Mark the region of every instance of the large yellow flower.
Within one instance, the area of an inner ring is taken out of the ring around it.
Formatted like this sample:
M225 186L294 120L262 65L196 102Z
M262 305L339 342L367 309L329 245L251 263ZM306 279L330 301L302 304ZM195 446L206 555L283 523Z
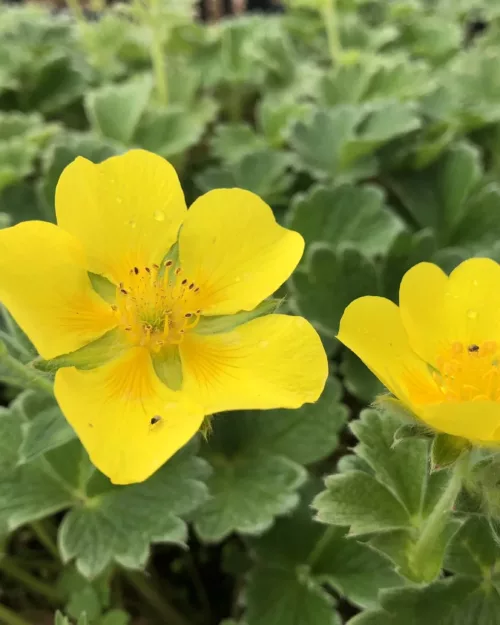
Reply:
M207 414L233 409L293 408L318 399L327 377L327 360L318 335L305 319L278 314L241 315L241 311L252 311L281 285L297 265L303 251L303 237L278 225L269 207L254 194L240 189L214 190L199 198L187 211L178 177L167 160L138 149L96 165L79 157L63 171L56 190L57 226L46 222L26 222L0 232L0 298L35 345L42 357L58 365L54 390L60 406L98 468L118 484L144 480L194 435Z
M401 282L399 307L383 297L363 297L350 304L342 317L338 338L362 359L383 384L417 416L431 428L487 445L500 440L500 265L489 259L475 258L462 263L448 276L438 267L429 263L421 263L408 271Z

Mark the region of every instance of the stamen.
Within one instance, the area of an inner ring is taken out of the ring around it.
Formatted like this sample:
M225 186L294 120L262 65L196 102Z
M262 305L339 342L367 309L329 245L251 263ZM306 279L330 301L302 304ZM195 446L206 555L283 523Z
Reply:
M480 347L479 346L475 344L472 344L468 346L468 352L471 353L476 353L480 351Z

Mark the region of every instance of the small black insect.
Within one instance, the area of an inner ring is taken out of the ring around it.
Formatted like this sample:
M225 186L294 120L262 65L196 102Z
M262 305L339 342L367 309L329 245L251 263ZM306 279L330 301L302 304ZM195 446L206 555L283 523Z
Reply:
M161 421L162 417L158 415L156 415L151 418L150 423L152 425L154 425L160 421Z
M480 350L479 346L475 344L472 344L468 346L468 349L469 353L475 353L479 351Z

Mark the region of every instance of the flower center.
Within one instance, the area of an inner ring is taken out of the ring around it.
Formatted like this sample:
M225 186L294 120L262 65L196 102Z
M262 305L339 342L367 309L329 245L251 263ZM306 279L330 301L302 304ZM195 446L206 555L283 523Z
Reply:
M183 275L181 268L174 268L171 260L161 266L155 265L143 268L133 267L126 282L120 283L117 292L116 304L113 308L119 320L119 324L126 333L131 343L136 346L146 346L154 352L159 352L164 345L182 343L184 334L198 323L201 312L199 305L200 299L200 290L198 286Z
M493 341L486 341L480 345L474 344L466 345L456 342L441 353L437 361L437 370L433 371L433 378L445 401L476 401L487 400L500 401L500 360L497 343Z

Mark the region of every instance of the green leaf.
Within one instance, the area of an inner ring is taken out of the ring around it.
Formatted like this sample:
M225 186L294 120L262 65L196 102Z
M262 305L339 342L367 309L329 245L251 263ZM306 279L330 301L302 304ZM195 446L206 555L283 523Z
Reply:
M198 143L205 131L206 121L198 117L195 111L189 111L180 107L169 106L167 109L148 111L143 115L134 132L133 143L143 148L161 155L166 158L170 158L182 153Z
M466 576L454 576L435 582L427 586L389 590L381 592L382 610L366 613L349 621L349 625L412 625L420 625L425 622L435 625L459 625L473 623L477 625L498 625L498 616L500 609L500 598L496 585L489 580L484 580L482 584L476 579Z
M194 446L190 445L178 453L156 473L144 483L122 487L113 487L101 475L100 480L106 486L95 493L89 492L92 486L92 479L87 486L87 493L64 518L59 530L59 546L64 563L76 558L77 569L87 578L94 578L115 560L127 568L142 568L148 558L150 544L162 542L184 544L187 537L187 527L180 517L192 511L206 498L206 488L199 480L206 478L207 464L193 455Z
M257 194L270 204L283 203L287 199L286 195L293 179L288 171L293 161L292 155L286 152L268 149L264 149L246 154L239 160L221 168L217 167L209 167L195 178L197 184L203 192L218 188L228 188L237 187L249 190Z
M317 517L321 522L337 525L350 525L350 534L355 535L410 527L410 517L403 506L386 487L371 476L358 470L340 475L329 476L326 481L326 491L317 496L313 503L317 511Z
M420 439L409 439L400 441L398 445L394 447L394 436L401 423L396 419L386 414L382 415L374 410L366 410L361 413L360 420L351 423L351 429L359 441L355 449L356 454L367 462L374 471L377 479L391 490L408 512L410 516L418 516L422 508L427 486L428 458L428 441Z
M308 193L296 198L288 215L287 224L291 229L298 231L303 235L307 245L319 241L335 246L346 243L361 247L366 257L385 253L394 239L403 229L403 222L386 206L383 192L378 188L370 185L358 186L344 184L335 187L315 186Z
M256 534L261 533L271 526L276 515L286 513L295 507L298 502L296 491L306 478L306 472L301 466L283 457L256 453L238 456L233 459L221 456L209 456L214 472L207 482L211 498L194 513L195 528L201 539L206 542L218 542L234 531L246 534Z
M498 239L500 232L496 215L500 198L500 187L495 184L487 184L481 181L482 171L478 149L461 142L447 150L438 161L426 169L418 172L404 173L390 180L390 185L419 226L431 228L435 232L442 247L451 245L466 248L471 254L482 253Z
M211 148L213 155L223 163L228 164L236 163L246 156L254 152L264 150L267 146L266 140L261 136L257 135L250 125L245 123L231 123L233 124L218 125L211 140Z
M54 405L43 410L36 415L35 418L23 425L23 440L19 450L19 464L25 464L30 462L51 450L61 446L74 439L76 435L74 431L65 418L57 405Z
M431 449L431 465L434 470L437 470L448 467L456 462L464 450L469 449L470 447L470 442L465 439L438 432L434 438Z
M342 171L342 152L345 146L354 136L355 128L362 116L361 112L351 107L338 107L332 111L318 110L310 120L296 123L292 131L290 141L300 160L302 166L310 172L314 177L323 178L338 176Z
M264 535L250 542L257 556L257 570L281 568L295 572L303 577L308 576L310 585L315 586L326 583L331 589L347 597L350 602L365 607L372 607L378 605L377 597L380 590L400 585L404 582L394 571L391 562L365 544L345 536L346 530L340 527L326 527L315 522L311 517L310 502L317 489L315 484L309 483L306 488L299 507L291 515L277 520L275 526Z
M456 573L474 577L481 580L493 576L494 582L499 587L500 581L496 568L500 562L500 548L497 541L493 535L487 519L477 516L470 516L454 536L447 551L445 565L447 569Z
M116 285L106 278L104 276L90 272L87 272L93 288L104 300L111 304L114 304L116 300L116 293L117 289Z
M136 129L149 101L153 85L152 76L145 74L139 77L134 78L118 85L107 85L87 94L85 101L86 110L93 128L105 138L118 141L126 145L130 143Z
M334 609L334 602L331 596L323 590L319 584L312 584L307 574L301 575L300 571L283 568L264 567L266 568L256 568L250 578L247 590L247 605L246 620L249 625L281 625L285 623L299 623L319 625L341 625L341 618Z
M313 243L309 248L305 261L305 266L299 268L291 277L289 283L292 296L291 305L297 313L305 316L323 333L329 337L336 337L341 317L347 305L355 299L365 295L375 295L379 293L378 276L374 264L357 250L349 247L334 250L330 246L320 243Z

